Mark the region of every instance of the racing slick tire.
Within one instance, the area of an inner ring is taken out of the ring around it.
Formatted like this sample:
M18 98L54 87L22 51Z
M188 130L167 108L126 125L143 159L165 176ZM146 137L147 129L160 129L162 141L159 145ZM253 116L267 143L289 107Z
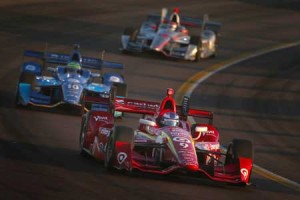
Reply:
M79 139L80 155L84 157L90 156L89 155L87 152L87 151L84 150L84 144L86 133L86 127L85 122L88 114L86 114L82 119L80 132Z
M113 87L117 88L116 89L116 96L127 97L127 84L123 83L119 83L115 82L114 84L113 82Z
M17 87L15 96L15 100L14 104L16 107L20 107L23 105L20 103L19 88L19 84L22 83L27 83L32 85L34 82L36 75L32 73L26 73L22 72L19 77L19 82L18 80Z
M33 84L36 76L36 74L32 73L26 73L22 72L19 79L19 82L31 84Z
M15 94L15 99L14 103L15 107L18 107L16 108L21 107L20 101L19 98L20 98L19 95L19 81L17 87Z
M113 164L112 162L116 155L115 154L115 146L116 142L127 142L131 144L131 148L133 148L134 138L134 130L131 128L124 126L116 126L110 136L107 143L105 152L104 165L107 170L110 171L113 169Z
M248 140L240 139L233 139L232 143L228 146L227 152L226 155L225 164L234 163L238 163L239 161L239 157L241 157L253 159L253 151L252 142Z
M138 30L131 27L127 27L127 29L126 27L123 33L123 35L127 35L129 36L129 40L131 41L135 41L137 37L138 33Z
M138 34L138 29L134 29L133 27L129 27L125 28L125 29L123 33L123 35L125 35L129 36L129 42L135 42ZM125 48L122 47L122 42L121 44L121 50L122 48L121 52L124 53L128 54L131 52L129 51Z
M197 50L195 58L195 60L193 61L198 62L200 60L201 56L201 40L200 36L191 36L190 40L190 44L197 46Z

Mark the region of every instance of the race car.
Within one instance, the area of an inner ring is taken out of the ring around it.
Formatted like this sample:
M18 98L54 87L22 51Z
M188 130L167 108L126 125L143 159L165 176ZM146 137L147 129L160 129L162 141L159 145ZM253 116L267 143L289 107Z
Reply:
M121 73L113 72L104 72L104 69L109 68L119 70L123 70L124 66L123 64L106 61L96 58L86 57L82 57L79 51L79 45L75 45L73 50L70 55L59 53L41 52L26 50L24 52L24 57L29 57L33 60L23 62L21 66L21 71L17 85L16 100L16 105L26 106L31 105L40 107L53 108L62 105L69 105L81 108L81 99L84 91L92 91L97 92L102 95L107 96L112 86L119 88L117 96L121 97L126 97L127 93L127 86L125 82L124 77ZM93 72L92 70L103 72L103 74ZM47 67L44 65L52 65L56 67ZM116 116L117 116L122 114L116 112Z
M219 139L219 132L213 124L213 113L209 111L194 109L189 106L189 97L184 97L182 104L177 106L173 98L174 90L170 88L167 91L167 96L163 99L161 103L134 99L122 98L114 98L112 94L109 98L105 98L95 95L85 96L84 105L91 109L83 114L82 119L79 141L81 154L85 156L90 155L99 160L104 161L104 166L109 170L114 169L132 171L137 170L142 172L158 174L178 174L186 176L199 177L205 176L212 180L233 184L242 185L249 185L253 162L253 153L251 141L242 139L234 139L227 149L227 151L222 151ZM114 110L125 112L142 114L136 129L125 126L116 125L112 114ZM198 118L203 121L192 124L188 118Z
M168 57L172 57L186 60L197 61L204 58L214 57L216 55L217 45L221 23L209 21L208 15L204 15L203 20L189 17L179 17L179 8L175 8L172 14L168 15L167 9L163 7L161 15L153 14L149 14L146 19L137 30L131 27L127 27L124 31L121 37L121 45L120 50L123 52L139 52L150 51L159 52ZM197 28L199 29L195 34L191 34L191 30L187 29L187 27L192 28Z

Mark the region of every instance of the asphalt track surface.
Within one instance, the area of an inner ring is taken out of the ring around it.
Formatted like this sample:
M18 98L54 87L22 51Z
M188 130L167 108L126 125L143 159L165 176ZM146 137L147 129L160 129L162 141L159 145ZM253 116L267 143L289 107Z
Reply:
M70 52L73 43L80 43L83 55L100 56L101 49L106 51L105 59L124 63L126 67L125 75L128 83L130 97L159 101L163 97L166 87L177 89L195 73L230 59L240 58L243 54L274 46L299 40L300 30L300 20L299 5L295 0L286 5L280 1L271 5L267 3L261 4L256 1L217 0L213 1L190 0L188 4L183 1L162 1L154 2L143 0L113 1L68 1L64 0L50 1L25 0L17 2L5 0L0 2L0 56L1 60L0 77L0 199L165 199L300 199L299 191L254 173L251 179L255 186L244 188L217 183L204 179L198 180L175 177L165 177L137 174L107 173L100 162L79 156L78 143L80 117L55 112L15 109L13 103L19 69L24 49L43 50L47 41L49 51ZM192 95L192 107L212 110L215 114L215 123L221 133L221 142L225 145L233 138L246 138L253 141L255 152L255 164L298 183L300 182L299 136L300 122L300 46L280 50L239 63L212 76L195 89ZM150 55L121 55L118 50L120 34L126 26L137 26L148 12L157 12L163 7L172 8L179 5L182 14L186 13L190 16L201 17L204 12L210 14L211 18L222 22L223 26L218 55L215 59L204 60L198 63L172 60ZM134 127L138 124L135 116L128 115L119 123L126 123Z

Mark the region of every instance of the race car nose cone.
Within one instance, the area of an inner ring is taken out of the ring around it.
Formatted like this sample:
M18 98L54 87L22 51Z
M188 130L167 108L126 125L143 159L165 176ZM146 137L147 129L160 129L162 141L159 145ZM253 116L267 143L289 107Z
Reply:
M78 102L75 100L67 100L64 102L71 104L76 104Z
M198 171L199 167L198 165L192 164L188 164L184 166L186 167L185 168L189 170L190 171Z

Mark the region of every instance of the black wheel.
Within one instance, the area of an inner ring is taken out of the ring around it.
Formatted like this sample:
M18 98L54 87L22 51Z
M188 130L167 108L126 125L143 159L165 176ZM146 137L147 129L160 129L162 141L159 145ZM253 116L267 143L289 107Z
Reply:
M26 73L22 72L19 79L19 84L20 82L23 83L33 84L35 80L36 76L36 74L30 73Z
M106 168L109 172L112 168L112 162L115 146L115 142L113 136L111 135L108 140L106 147L104 162L105 169Z
M238 139L234 139L230 145L228 147L226 157L225 164L234 163L238 163L239 161L239 157L241 157L253 159L253 151L252 142L248 140Z
M79 138L80 156L81 154L83 157L87 157L88 155L88 154L84 149L84 144L86 133L85 117L82 118L80 133Z
M138 33L138 29L135 29L131 27L127 27L127 29L126 27L123 33L124 35L128 35L130 39L128 40L132 41L135 41L137 37Z
M117 83L113 83L113 85L116 89L116 96L120 96L125 97L127 96L127 84L123 83L119 83L115 82Z
M19 81L17 87L16 91L14 104L15 106L15 107L19 108L17 107L21 107L19 93Z
M107 170L111 170L113 167L112 165L112 161L115 157L115 145L117 141L130 143L132 148L133 148L134 137L134 133L133 129L128 127L122 126L116 126L110 136L108 140L108 142L106 146L106 150L105 154L104 165Z
M197 51L196 56L194 61L197 62L199 61L201 57L200 58L201 50L200 52L201 46L201 40L200 36L191 36L190 40L190 44L198 46L197 47Z
M127 29L126 27L123 33L123 35L125 35L129 36L129 42L135 42L138 34L138 29L135 29L131 27L127 27ZM121 41L121 50L122 48L121 52L125 54L130 54L131 52L126 49L123 49L123 46Z
M14 103L15 107L21 107L20 101L19 86L20 83L25 83L33 85L32 84L34 83L36 75L32 73L26 73L22 72L19 77L18 84L17 82L17 87L15 97L15 101Z

